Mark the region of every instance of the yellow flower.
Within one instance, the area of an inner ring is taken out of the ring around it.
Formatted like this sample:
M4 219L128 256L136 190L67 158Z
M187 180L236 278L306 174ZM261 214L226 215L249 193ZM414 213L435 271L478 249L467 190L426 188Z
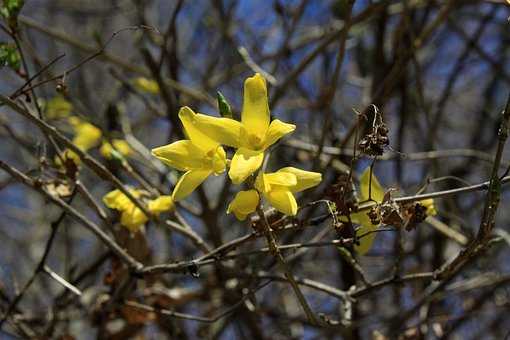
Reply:
M65 162L65 160L69 159L73 160L74 164L78 166L79 165L81 164L81 160L79 156L75 152L71 150L66 148L62 153L61 156L62 157L55 156L54 160L55 164L59 167L63 166L61 159L62 158Z
M241 220L245 220L248 215L256 210L259 200L259 193L255 190L250 190L246 191L239 191L229 205L227 210L227 214L234 213L237 219Z
M114 190L103 196L103 201L107 207L117 210L121 213L121 224L133 232L139 231L140 226L148 221L148 217L125 195L119 190ZM153 200L147 200L147 205L150 212L156 215L158 215L163 212L171 210L175 207L172 198L166 194ZM133 189L129 189L130 193L136 198L140 198L142 196L140 191Z
M75 135L72 141L75 145L83 151L86 151L92 148L98 144L101 138L102 134L100 129L93 125L89 123L84 121L77 117L69 117L68 120L74 130Z
M153 200L149 201L148 206L149 211L150 211L155 214L157 214L173 209L174 205L172 198L168 195L163 195Z
M436 211L434 203L434 199L430 198L432 199L426 199L418 202L420 203L425 207L427 208L426 212L427 216L433 216L437 215L437 211Z
M351 221L360 225L356 233L357 236L364 236L359 240L359 244L355 245L356 252L363 256L372 246L377 233L375 231L379 225L372 224L371 220L367 214L367 211L361 211L350 215ZM384 196L384 190L377 179L374 174L370 175L370 167L367 167L360 177L360 193L359 197L360 201L367 201L369 198L378 203L382 203Z
M195 124L197 114L188 107L183 107L179 113L179 117L184 127L188 140L180 140L168 145L159 147L152 150L152 154L166 164L181 171L186 171L177 183L172 194L172 198L176 201L181 200L190 194L210 175L214 173L216 175L223 173L226 167L226 153L219 143L210 138L207 134L198 129Z
M160 91L158 83L155 81L144 77L141 77L134 79L133 83L136 88L141 91L144 92L151 94L158 94Z
M72 140L73 144L77 146L81 150L85 152L92 148L98 144L102 134L100 129L89 123L84 121L77 117L69 117L68 121L73 128L75 134ZM72 159L76 165L80 165L81 161L78 155L74 152L66 148L62 153L61 157L65 159ZM58 167L62 167L63 165L59 157L55 157L55 163Z
M112 152L115 151L119 153L121 155L125 157L129 156L132 152L132 151L129 145L125 140L119 139L112 139L111 143L107 141L103 141L103 142L99 150L100 154L107 159L112 159Z
M237 148L230 165L229 176L234 184L240 184L260 167L263 161L265 150L285 135L295 130L295 125L285 123L277 119L270 122L270 114L267 95L266 80L258 73L247 79L244 84L244 93L241 122L228 118L221 118L198 114L194 115L194 123L197 128L219 143Z
M55 119L67 117L71 114L73 107L71 103L61 96L57 96L47 101L45 108L45 114L46 118L51 119Z
M293 194L315 186L321 182L322 178L321 173L306 171L292 167L285 167L273 173L264 174L260 173L257 178L255 184L256 191L252 190L239 192L229 206L227 213L233 212L239 220L244 220L247 215L255 211L259 201L259 195L257 192L261 193L268 202L277 210L287 215L292 216L296 215L298 206L295 198Z

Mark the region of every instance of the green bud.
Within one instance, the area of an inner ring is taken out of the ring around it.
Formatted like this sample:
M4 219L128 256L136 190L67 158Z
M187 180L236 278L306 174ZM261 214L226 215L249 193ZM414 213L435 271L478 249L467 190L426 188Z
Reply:
M0 15L4 17L7 21L10 28L15 29L17 28L17 18L21 10L24 5L24 0L4 0L0 6Z
M20 69L21 64L21 60L20 55L15 46L11 44L0 42L0 68L5 67L9 67L16 71Z
M229 118L233 118L231 108L225 97L223 96L221 92L217 91L217 97L219 112L222 117Z

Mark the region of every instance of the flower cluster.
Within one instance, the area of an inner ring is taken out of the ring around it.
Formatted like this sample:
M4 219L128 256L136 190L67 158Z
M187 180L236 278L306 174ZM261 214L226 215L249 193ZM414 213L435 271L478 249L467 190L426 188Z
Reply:
M144 214L142 210L135 205L126 195L119 190L114 190L103 196L103 201L107 207L117 210L121 213L120 223L134 233L139 230L140 226L144 224L148 221L148 217ZM157 215L166 211L172 210L174 206L171 196L163 195L153 199L144 199L148 209L152 214ZM129 191L135 198L140 199L144 198L143 192L135 189L130 189Z
M73 133L73 137L72 142L81 150L86 152L96 147L100 144L99 153L105 158L109 160L114 158L123 159L133 154L131 147L124 139L113 139L109 140L103 137L101 129L77 116L72 115L74 108L71 102L67 101L64 97L59 95L51 99L44 103L45 113L46 118L56 120L62 120L69 124ZM79 166L80 162L79 156L70 149L66 149L62 152L61 159L70 159ZM62 166L60 157L56 157L55 162L59 167Z
M275 208L286 215L297 215L297 203L293 194L317 185L321 180L321 174L289 167L283 168L273 173L263 173L259 170L264 160L265 151L282 137L294 131L296 127L292 124L285 123L277 119L271 121L267 93L266 81L259 73L245 80L241 121L223 117L215 117L197 113L188 107L183 107L178 113L187 138L152 150L153 155L169 166L184 172L174 188L172 196L175 201L181 200L193 192L211 174L218 175L228 170L228 176L235 185L247 182L253 187L248 190L238 192L228 208L227 213L232 212L240 221L256 210L262 196ZM234 148L235 152L231 160L227 160L227 154L223 146ZM254 180L246 181L251 176Z

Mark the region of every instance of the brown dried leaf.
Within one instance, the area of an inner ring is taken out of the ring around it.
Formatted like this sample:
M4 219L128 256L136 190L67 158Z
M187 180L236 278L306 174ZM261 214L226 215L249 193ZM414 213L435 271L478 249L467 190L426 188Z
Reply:
M144 324L148 322L152 321L156 319L156 315L154 312L150 312L142 309L126 305L121 307L121 313L128 324Z

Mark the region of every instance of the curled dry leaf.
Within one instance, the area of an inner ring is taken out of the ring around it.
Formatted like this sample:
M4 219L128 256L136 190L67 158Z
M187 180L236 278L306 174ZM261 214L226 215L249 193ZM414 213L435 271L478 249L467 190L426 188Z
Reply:
M62 198L69 197L72 193L73 190L70 184L66 182L63 182L55 180L47 183L44 186L45 190L50 194L55 197Z
M128 324L144 324L148 322L152 321L156 319L156 315L154 312L150 312L142 309L127 305L123 305L121 309L121 313L124 318Z

